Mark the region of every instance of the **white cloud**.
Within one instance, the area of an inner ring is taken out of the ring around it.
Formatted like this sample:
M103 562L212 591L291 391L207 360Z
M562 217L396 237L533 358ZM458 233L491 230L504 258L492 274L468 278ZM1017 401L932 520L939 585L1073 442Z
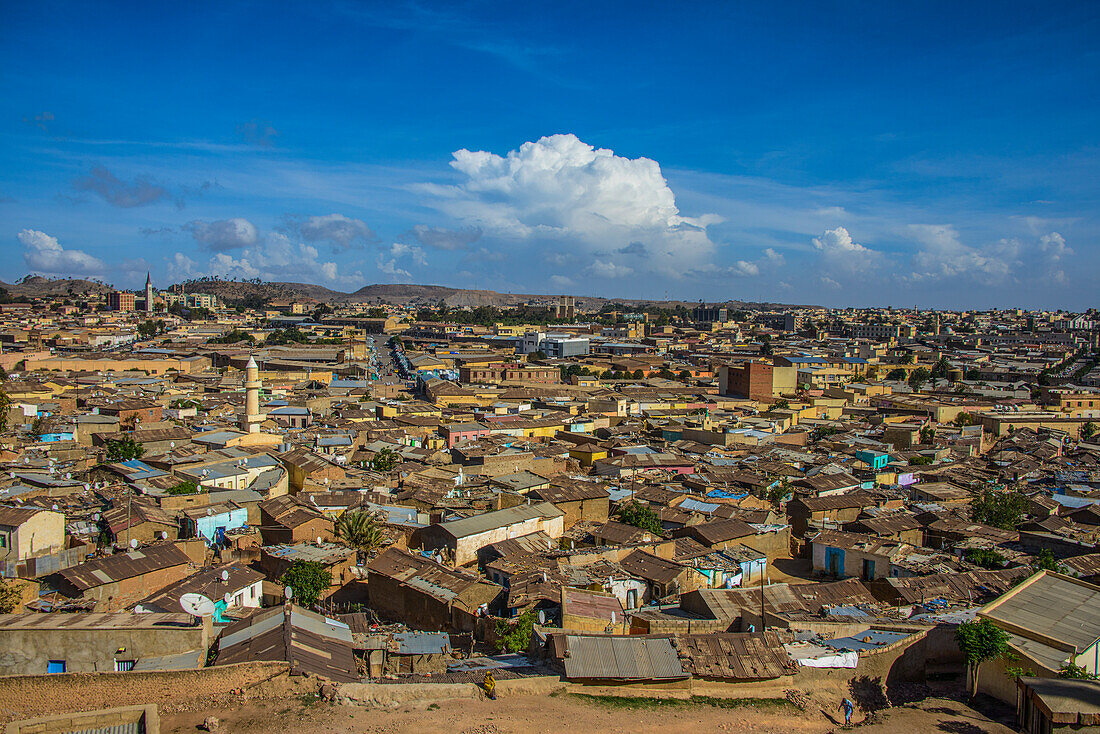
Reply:
M593 263L583 270L585 274L592 277L607 278L617 278L626 277L633 274L634 270L628 266L619 265L613 262L605 260L600 260Z
M729 275L739 277L754 277L760 274L759 266L755 263L743 260L738 260L728 269Z
M362 246L376 240L375 234L364 221L333 212L333 215L312 216L305 220L294 224L303 239L308 242L328 242L339 250L346 250Z
M1040 237L1039 244L1041 250L1047 257L1048 261L1054 263L1060 261L1063 257L1075 254L1073 250L1067 247L1065 238L1057 232L1051 232Z
M855 242L846 228L838 227L831 230L827 230L821 237L812 239L815 248L828 254L839 253L850 253L869 252L867 248Z
M64 249L56 238L37 230L24 229L18 233L17 237L24 248L23 257L28 267L40 273L60 275L86 275L103 273L107 268L103 261L80 250Z
M259 278L270 281L289 282L316 282L342 286L361 285L363 278L359 271L343 274L335 262L321 261L317 247L293 240L283 232L271 232L251 246L242 249L238 258L227 252L218 252L213 255L205 268L199 268L186 256L178 252L169 264L169 273L178 273L182 276L211 275L232 279L246 279Z
M985 284L1003 282L1019 263L1020 243L1015 240L1001 240L997 243L983 248L977 248L964 244L955 228L949 224L915 224L908 227L909 234L921 245L913 258L913 279L918 280L949 278L968 275Z
M557 247L570 249L598 270L618 271L629 268L614 260L632 255L631 243L643 242L649 257L632 265L675 276L708 262L716 249L705 228L719 219L712 214L692 219L681 215L673 194L655 161L645 158L630 159L584 143L572 134L547 136L502 156L483 151L456 150L450 165L465 178L458 185L421 187L436 196L436 206L460 221L513 241L552 239Z
M570 287L575 284L573 280L566 276L558 274L553 274L549 279L552 284L564 287Z
M183 229L191 232L194 239L207 249L217 252L221 252L248 247L256 244L258 240L258 233L256 228L249 220L242 218L231 218L231 219L208 222L196 220L184 225Z
M391 245L388 251L379 253L376 263L379 271L395 280L410 280L412 276L409 270L401 266L401 260L410 260L415 264L421 266L427 266L427 260L421 248L404 243L396 242Z

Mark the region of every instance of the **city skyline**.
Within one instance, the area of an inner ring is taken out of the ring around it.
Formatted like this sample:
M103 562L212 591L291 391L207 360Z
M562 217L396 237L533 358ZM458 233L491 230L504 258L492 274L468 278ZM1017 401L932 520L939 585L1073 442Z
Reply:
M760 11L706 3L693 8L557 5L552 12L490 3L451 5L332 3L266 12L259 6L165 8L117 4L104 9L64 3L5 7L0 107L0 268L6 281L30 272L53 276L96 276L121 287L140 289L148 270L159 285L204 275L315 283L347 293L371 283L407 282L530 293L569 293L626 298L941 307L1089 308L1097 265L1097 102L1086 93L1096 85L1099 11L1085 4L810 8L787 5Z

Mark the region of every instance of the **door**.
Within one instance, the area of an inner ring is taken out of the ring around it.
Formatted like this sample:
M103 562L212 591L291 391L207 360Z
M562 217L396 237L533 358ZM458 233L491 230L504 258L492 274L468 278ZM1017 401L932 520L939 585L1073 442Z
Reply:
M47 674L62 673L66 673L66 661L62 660L49 660L47 666Z
M871 559L863 559L863 572L862 576L863 580L870 581L875 579L876 561Z
M827 547L825 555L826 569L829 574L838 578L843 577L844 565L844 551L837 548Z

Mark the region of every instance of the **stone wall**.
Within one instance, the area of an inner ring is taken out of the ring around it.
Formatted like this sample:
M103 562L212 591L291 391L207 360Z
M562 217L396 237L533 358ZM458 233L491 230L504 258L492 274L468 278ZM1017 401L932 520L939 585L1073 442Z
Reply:
M183 710L193 706L215 707L239 700L233 691L241 688L249 698L277 698L301 692L316 692L318 679L290 678L287 664L282 662L261 662L221 666L191 670L138 673L86 673L0 677L0 722L77 711L91 711L116 707L155 704L161 712Z

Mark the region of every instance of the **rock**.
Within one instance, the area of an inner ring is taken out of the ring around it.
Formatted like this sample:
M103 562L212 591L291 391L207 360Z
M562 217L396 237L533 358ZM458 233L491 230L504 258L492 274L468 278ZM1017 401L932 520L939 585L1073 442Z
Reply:
M203 723L202 728L209 732L216 732L220 731L220 723L218 718L212 716L206 718Z
M321 685L320 690L320 697L327 702L333 702L337 697L339 693L339 688L337 684L328 682Z

